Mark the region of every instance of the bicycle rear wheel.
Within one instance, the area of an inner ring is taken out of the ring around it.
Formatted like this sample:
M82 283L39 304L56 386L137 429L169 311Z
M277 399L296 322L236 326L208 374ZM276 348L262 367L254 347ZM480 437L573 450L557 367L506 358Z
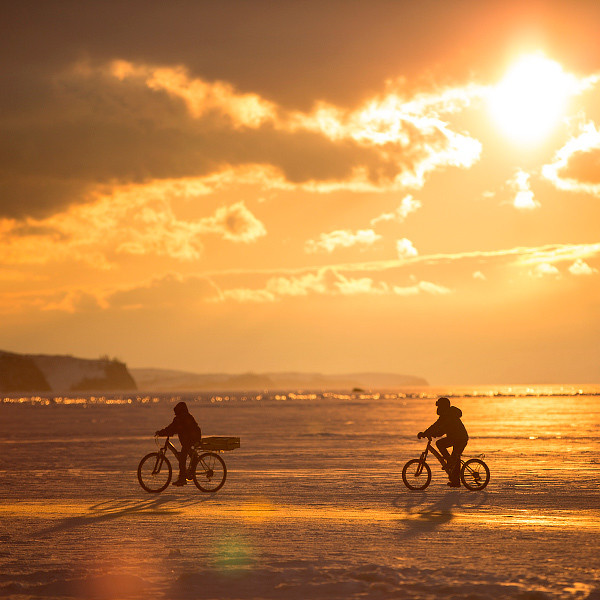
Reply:
M427 488L431 481L432 474L431 469L427 463L423 462L419 459L413 459L406 463L402 471L402 478L405 485L412 490L423 490Z
M170 462L165 456L158 452L154 452L147 455L140 461L137 472L138 480L142 488L149 493L159 493L165 490L168 486L172 477L172 468Z
M463 464L460 473L461 481L466 488L472 491L476 491L484 489L488 485L490 478L490 471L486 464L480 459L470 459Z
M215 492L222 488L225 482L227 474L227 469L224 460L218 454L209 452L201 454L198 459L193 475L193 479L196 486L203 492Z

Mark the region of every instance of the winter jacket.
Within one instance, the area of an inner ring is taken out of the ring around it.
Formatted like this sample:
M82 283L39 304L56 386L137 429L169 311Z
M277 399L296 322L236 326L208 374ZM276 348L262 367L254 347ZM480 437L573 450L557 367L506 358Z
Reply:
M185 402L180 402L174 408L175 416L171 424L165 428L158 431L156 435L167 436L178 435L182 448L190 448L195 444L201 441L201 430L194 417L189 412Z
M423 432L427 437L440 437L444 435L453 440L466 442L469 438L465 427L461 420L462 412L458 407L451 406L442 412L436 422Z

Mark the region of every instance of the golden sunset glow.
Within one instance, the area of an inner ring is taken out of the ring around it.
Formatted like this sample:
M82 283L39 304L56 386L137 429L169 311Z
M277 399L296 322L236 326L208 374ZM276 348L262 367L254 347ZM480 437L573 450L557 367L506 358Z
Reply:
M541 55L534 54L521 57L515 62L502 80L490 93L490 108L494 118L503 133L514 141L520 143L539 143L553 130L558 127L564 117L569 98L576 90L576 82L574 77L564 72L560 64Z
M425 5L375 0L346 9L343 2L307 3L234 2L235 12L222 3L182 3L180 12L152 1L142 20L135 3L124 1L117 25L112 3L70 3L68 23L50 1L29 12L23 3L11 3L7 12L0 128L0 350L91 357L115 354L133 368L153 367L198 372L400 372L420 376L433 383L586 381L598 377L589 349L597 346L600 292L600 44L591 3L563 5L480 3Z

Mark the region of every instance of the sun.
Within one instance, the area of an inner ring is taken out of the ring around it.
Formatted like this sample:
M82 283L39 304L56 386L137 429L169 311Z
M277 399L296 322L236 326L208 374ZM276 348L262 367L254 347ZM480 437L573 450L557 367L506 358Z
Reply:
M505 135L513 141L523 144L532 144L539 143L559 125L566 110L568 101L576 88L576 81L574 76L564 72L560 64L539 54L525 55L511 66L504 78L492 90L489 96L489 107L495 121Z

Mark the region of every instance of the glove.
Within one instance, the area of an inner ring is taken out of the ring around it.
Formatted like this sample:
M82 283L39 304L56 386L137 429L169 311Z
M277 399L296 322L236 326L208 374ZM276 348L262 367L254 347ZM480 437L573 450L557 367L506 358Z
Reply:
M423 432L419 432L417 436L419 440L420 439L426 437L426 436Z

